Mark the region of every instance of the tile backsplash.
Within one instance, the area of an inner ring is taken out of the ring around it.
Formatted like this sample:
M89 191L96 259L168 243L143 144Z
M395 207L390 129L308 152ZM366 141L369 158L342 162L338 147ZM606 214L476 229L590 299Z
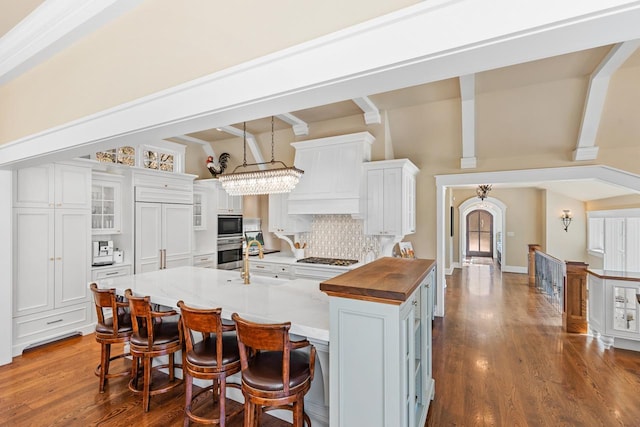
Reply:
M353 219L350 215L314 215L310 232L300 234L299 240L308 244L306 256L348 259L355 259L364 262L368 252L371 252L376 259L380 251L380 242L378 236L364 235L364 220Z

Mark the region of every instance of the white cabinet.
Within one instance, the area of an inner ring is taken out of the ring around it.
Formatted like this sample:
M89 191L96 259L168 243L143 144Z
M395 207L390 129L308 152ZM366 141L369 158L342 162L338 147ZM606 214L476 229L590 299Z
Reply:
M161 203L136 202L135 231L135 274L140 273L179 266L192 265L192 238L193 232L192 223L193 205Z
M193 266L196 267L212 268L216 268L217 264L217 257L216 252L211 252L209 253L202 253L194 255L193 262Z
M13 279L13 354L17 355L28 345L56 338L72 332L89 332L91 321L89 308L90 294L87 285L90 278L91 248L90 182L91 172L89 168L55 164L45 166L44 170L55 173L41 173L34 168L16 171L16 184L17 192L15 196L13 250L14 262ZM26 182L46 188L50 183L54 189L50 200L44 197L44 193L37 195L38 190L29 187ZM64 207L82 205L82 209ZM16 207L28 205L44 207ZM83 194L72 194L73 190Z
M221 214L242 214L243 208L243 200L242 196L232 196L227 193L222 187L219 181L215 180L213 185L214 185L216 190L217 212Z
M121 234L122 205L121 184L122 177L117 175L103 174L95 172L92 177L91 204L91 221L92 231L94 235L110 234Z
M86 209L90 208L91 171L86 167L67 164L45 164L45 165L20 169L16 170L14 174L14 207L36 207L46 208L50 207Z
M365 225L365 234L389 235L400 236L415 233L416 224L415 213L415 176L418 171L417 167L406 159L364 163L364 167L366 179L367 207Z
M288 213L288 203L289 193L273 194L269 195L269 231L282 234L292 234L311 231L311 227L312 219L311 215L294 215Z
M293 270L291 264L280 263L276 263L265 261L258 259L251 259L249 264L250 268L250 273L253 274L271 277L275 278L288 279L294 279Z
M588 212L588 248L589 252L603 257L603 269L613 271L640 272L640 209L624 209L609 211L594 211Z
M295 278L299 278L315 280L324 280L329 279L344 273L350 270L349 268L321 265L316 265L310 264L302 265L302 263L297 263L294 268L294 274Z
M194 191L193 198L193 230L207 230L207 214L206 210L207 206L207 193L199 191Z
M92 281L99 281L103 279L118 277L127 276L132 274L131 265L125 264L127 265L117 265L102 267L94 267L92 270Z
M589 271L588 282L588 302L589 328L594 335L599 337L605 344L620 348L640 351L640 310L636 295L640 293L640 273L612 272L595 270Z

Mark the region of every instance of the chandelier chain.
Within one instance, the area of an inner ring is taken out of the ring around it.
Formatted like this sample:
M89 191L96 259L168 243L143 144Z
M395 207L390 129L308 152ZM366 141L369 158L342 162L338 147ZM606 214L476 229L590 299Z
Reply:
M274 116L271 116L271 163L273 163L275 162L274 151Z

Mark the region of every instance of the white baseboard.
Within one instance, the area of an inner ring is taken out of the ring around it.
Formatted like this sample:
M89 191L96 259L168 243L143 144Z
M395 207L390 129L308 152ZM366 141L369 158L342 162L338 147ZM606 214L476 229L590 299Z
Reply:
M458 263L452 263L449 267L449 268L445 270L445 275L449 276L452 275L455 268L459 268L459 264L457 267L456 264Z
M512 266L502 265L501 268L502 272L511 273L529 274L528 273L528 269L527 267L517 266Z

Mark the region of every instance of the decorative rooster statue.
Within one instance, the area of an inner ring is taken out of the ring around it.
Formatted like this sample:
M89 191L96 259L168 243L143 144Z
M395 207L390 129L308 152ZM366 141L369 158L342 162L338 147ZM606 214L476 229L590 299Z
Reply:
M210 172L214 178L223 173L227 166L227 163L230 157L230 153L222 153L219 157L217 163L212 156L207 156L207 167Z

